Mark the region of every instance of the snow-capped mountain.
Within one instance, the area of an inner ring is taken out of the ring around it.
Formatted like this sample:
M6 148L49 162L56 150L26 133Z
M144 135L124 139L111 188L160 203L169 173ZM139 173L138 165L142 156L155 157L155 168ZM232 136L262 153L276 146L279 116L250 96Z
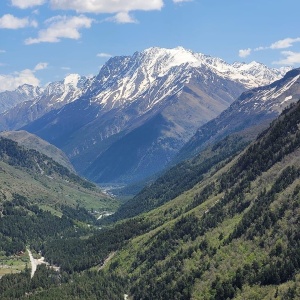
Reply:
M37 97L42 93L42 89L39 87L31 86L33 85L24 84L13 91L9 91L1 92L0 95L0 113L1 113L12 108L17 105L17 104L22 102L29 101Z
M33 119L38 119L27 125L25 129L38 135L61 148L66 152L79 172L98 182L129 182L142 179L162 169L177 153L201 125L214 118L225 109L246 89L269 83L283 76L284 70L270 69L263 65L254 62L249 64L229 64L220 59L197 53L179 47L174 49L150 48L132 55L111 58L101 69L98 75L83 82L80 88L80 80L74 75L60 83L50 84L38 98L23 110L22 121L24 125ZM18 112L10 115L11 109L5 116L7 126L20 127L21 122L15 122L17 116L22 115ZM34 113L30 113L31 120L26 119L25 111L34 107Z
M85 77L82 77L77 74L69 74L64 80L48 84L45 88L39 88L26 85L19 87L15 92L9 92L10 94L15 93L22 96L18 98L18 102L12 107L4 112L0 116L0 129L5 130L17 129L33 121L42 116L46 113L54 109L57 109L79 98L88 87L89 80ZM3 93L0 93L0 100L1 97Z
M200 151L209 143L215 142L225 137L230 134L240 132L248 128L261 128L265 127L283 111L288 106L292 103L299 101L300 97L300 68L290 71L281 79L269 85L246 91L224 111L216 118L210 121L199 128L194 136L190 140L181 150L176 159L176 161L193 156Z
M97 90L93 97L92 101L96 101L109 108L133 101L159 86L159 93L153 102L148 104L150 108L166 96L174 94L180 91L183 87L183 85L188 83L191 78L191 70L195 70L199 69L202 72L207 69L222 78L241 83L246 89L269 84L281 78L290 68L271 69L262 64L255 62L249 64L241 63L228 64L220 58L216 58L199 53L194 53L181 47L174 48L176 49L150 48L144 51L135 53L132 57L122 57L114 58L102 68L93 85L92 88ZM167 76L168 80L164 80Z

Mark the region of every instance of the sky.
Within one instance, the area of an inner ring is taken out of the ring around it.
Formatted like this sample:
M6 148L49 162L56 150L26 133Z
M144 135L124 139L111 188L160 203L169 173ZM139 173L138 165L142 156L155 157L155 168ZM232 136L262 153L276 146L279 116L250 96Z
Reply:
M285 66L300 67L300 23L299 18L300 0L0 0L0 91L16 89L19 85L28 84L43 86L50 82L62 80L67 74L77 73L84 76L97 75L102 65L112 56L128 55L152 47L172 48L180 46L193 51L221 58L229 63L237 61L249 63L254 60L273 68Z

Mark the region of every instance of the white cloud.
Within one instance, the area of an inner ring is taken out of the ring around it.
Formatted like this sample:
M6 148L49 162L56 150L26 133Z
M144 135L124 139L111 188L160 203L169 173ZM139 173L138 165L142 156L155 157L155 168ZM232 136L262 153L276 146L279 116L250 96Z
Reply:
M255 48L254 51L260 51L268 49L269 47L260 46L260 47Z
M146 11L153 10L160 10L163 6L163 0L129 0L131 1L125 0L83 0L50 0L51 6L55 9L70 10L74 10L81 13L112 13L127 12L137 10L142 10Z
M57 16L49 19L44 22L50 26L46 29L38 31L38 38L29 38L25 40L25 44L29 45L30 44L34 44L43 42L47 42L51 43L58 42L63 38L74 39L78 40L81 36L79 30L82 28L90 28L93 21L94 20L83 15L71 17L63 16Z
M48 63L42 62L40 63L39 63L35 66L34 71L37 71L45 69L48 67Z
M279 61L272 62L274 63L272 64L287 65L291 65L300 64L300 53L298 52L286 51L282 51L281 54L285 56L285 58Z
M0 53L6 53L6 51L1 49L0 48Z
M280 40L277 41L273 43L269 46L261 46L254 49L254 51L260 51L270 49L283 49L287 48L292 47L294 43L300 42L300 37L296 38L287 38Z
M29 20L28 18L18 18L10 14L4 14L0 19L0 28L9 29L17 29L27 27L36 27L38 26L37 22L33 20Z
M41 5L45 3L45 0L11 0L12 5L19 8L24 9L35 6Z
M122 24L123 23L138 23L136 19L135 19L126 12L119 12L114 16L106 19L106 21L110 21Z
M174 3L179 3L186 2L190 2L193 0L173 0Z
M6 75L0 74L0 93L1 91L10 90L14 90L20 86L24 84L29 84L34 86L38 86L40 85L40 81L35 75L36 72L44 69L48 67L48 63L44 62L40 62L35 66L33 70L29 69L26 69L19 72L15 72L11 75Z
M69 67L61 67L62 70L71 70L71 68Z
M107 58L112 57L112 55L107 53L99 53L95 56L103 58Z
M249 49L243 49L239 50L239 56L243 58L249 56L250 55L252 50L250 49L252 48L247 48Z
M294 43L299 42L300 42L300 38L299 37L297 38L286 38L282 40L280 40L274 43L269 47L272 49L281 49L288 48L292 46L293 46Z
M40 83L39 79L35 77L34 71L33 71L29 69L25 69L20 72L17 72L12 75L1 75L0 73L0 93L1 91L10 90L14 90L21 85L26 84L35 85L33 86L38 86Z

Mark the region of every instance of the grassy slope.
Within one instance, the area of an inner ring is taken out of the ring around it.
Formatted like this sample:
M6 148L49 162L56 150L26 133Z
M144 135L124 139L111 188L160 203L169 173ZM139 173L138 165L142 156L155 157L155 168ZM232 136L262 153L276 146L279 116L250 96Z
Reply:
M300 239L299 233L300 197L300 103L287 112L242 153L216 172L209 174L192 188L159 207L132 220L128 220L105 232L100 231L95 238L90 238L89 243L97 246L100 255L104 242L115 233L119 247L111 249L116 253L99 274L125 279L118 288L130 295L129 299L282 299L299 299ZM72 282L39 294L33 295L32 299L42 299L46 295L64 295L67 300L68 287L73 289ZM89 273L83 272L82 278L88 279ZM136 228L137 232L132 232L130 223Z
M26 197L43 208L53 210L59 209L60 204L68 205L73 207L78 205L89 209L93 208L96 210L115 210L118 205L117 201L112 199L103 193L94 185L87 182L55 162L50 158L34 150L27 150L19 146L15 143L6 139L1 139L0 182L0 201L6 199L11 199L13 194L17 193Z
M115 214L109 218L114 221L135 216L143 212L149 211L175 198L175 197L188 190L205 177L219 168L227 162L233 156L240 152L249 143L248 139L237 135L232 135L219 142L212 146L208 147L194 158L189 160L184 161L173 167L167 171L154 182L150 186L146 187L133 198L123 204Z
M33 149L38 151L50 157L55 161L59 163L67 168L71 171L75 173L75 170L71 163L65 154L61 150L38 137L37 136L23 130L19 131L8 131L0 132L0 136L16 141L20 146L23 146L28 149Z
M258 215L240 236L230 238L247 213L257 206L258 199L266 200L261 194L271 192L273 186L279 186L278 181L283 170L289 166L300 168L300 147L296 145L294 150L288 153L265 169L255 175L248 186L235 198L235 193L226 203L225 190L220 188L222 179L228 177L232 184L227 190L227 194L241 186L241 180L249 175L252 166L245 165L236 178L229 178L227 174L234 174L235 170L254 152L253 148L249 149L211 177L205 179L190 190L182 194L170 202L144 215L144 220L152 223L152 230L131 240L129 244L115 255L106 269L131 278L131 293L136 297L147 294L152 296L159 290L178 291L194 299L222 299L214 288L218 276L223 285L234 277L238 269L250 269L249 273L253 272L253 265L257 265L260 270L268 270L272 264L285 259L291 245L288 236L299 232L300 197L298 189L300 183L299 176L289 184L276 193L273 200L265 205L261 204L261 210L266 210L266 214ZM274 299L276 293L279 299L299 299L299 275L293 274L297 277L290 277L286 280L262 284L258 279L243 282L242 287L235 290L234 299ZM201 192L214 181L216 187L203 203L190 210L191 205ZM291 145L299 136L299 124L297 129L281 133L281 138ZM262 149L267 149L267 141L274 138L278 129L273 126L272 134L268 133L264 135L256 145ZM196 226L194 237L188 236L194 231L193 227L188 229L188 234L180 234L182 226L189 221L181 221L184 216ZM259 230L265 220L268 220L271 211L277 216L271 225ZM219 215L218 206L219 204L224 215L213 225L208 221ZM201 249L201 243L207 240L207 247ZM296 296L289 298L289 294L292 289ZM177 299L183 299L178 294L172 295ZM237 209L240 204L245 204L245 208ZM208 228L204 231L202 226L208 224ZM282 254L273 254L280 250ZM279 210L284 207L279 217ZM185 287L179 288L180 283ZM250 236L253 231L255 236ZM298 115L300 109L298 104ZM293 238L297 240L297 235ZM172 277L172 272L176 277Z

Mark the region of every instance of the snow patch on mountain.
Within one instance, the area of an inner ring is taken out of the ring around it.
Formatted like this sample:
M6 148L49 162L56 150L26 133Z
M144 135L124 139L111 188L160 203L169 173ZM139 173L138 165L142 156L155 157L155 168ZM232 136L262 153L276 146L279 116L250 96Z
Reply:
M69 74L69 75L65 77L64 81L64 85L70 85L74 87L77 87L78 85L78 83L80 79L81 78L79 74Z
M244 63L236 63L230 64L219 58L215 58L201 53L195 53L182 47L171 49L152 47L141 52L137 52L132 56L113 58L102 68L94 83L94 87L95 93L92 102L97 102L108 110L137 100L146 95L155 92L151 106L156 104L173 93L178 93L191 79L193 71L198 69L204 79L206 71L210 71L223 78L238 82L248 89L269 84L274 81L280 79L291 68L271 69L261 63L253 62L248 64ZM164 87L169 87L165 90L164 91Z
M253 110L257 112L279 113L287 106L291 103L295 102L295 100L299 94L299 88L300 74L293 76L287 76L278 83L269 85L256 90L243 100L239 105L239 112L245 112Z

